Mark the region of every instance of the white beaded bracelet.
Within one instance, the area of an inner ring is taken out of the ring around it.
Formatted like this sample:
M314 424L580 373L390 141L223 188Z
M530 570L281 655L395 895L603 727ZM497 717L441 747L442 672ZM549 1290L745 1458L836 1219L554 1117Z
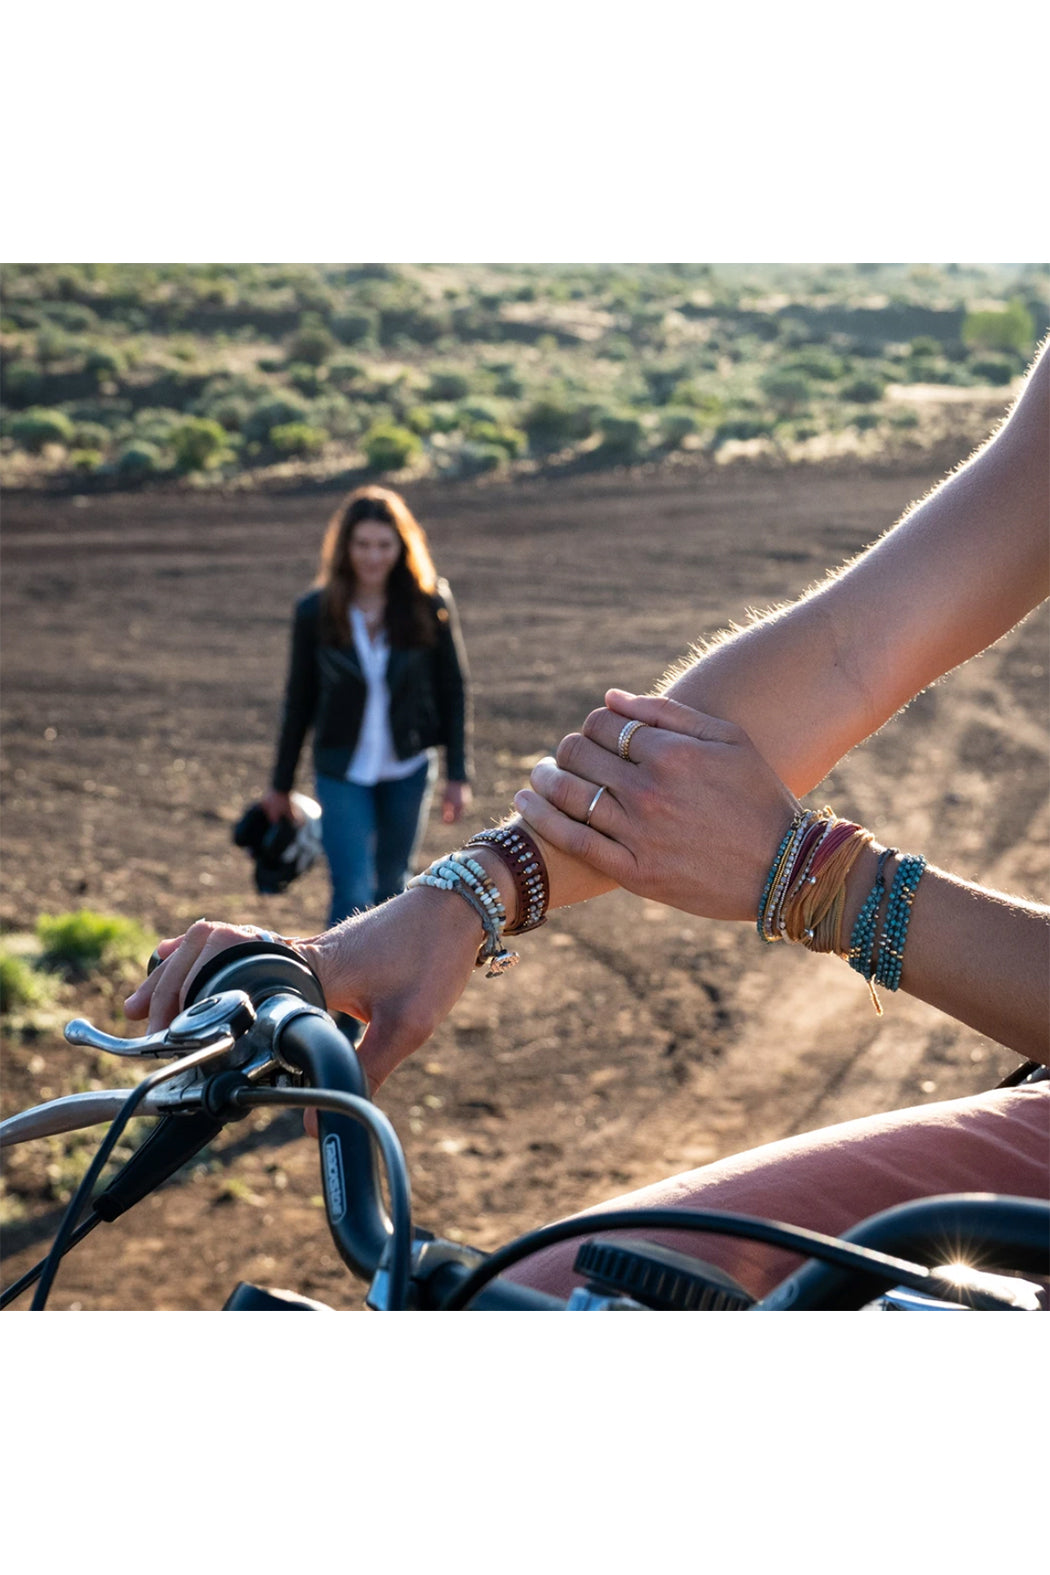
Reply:
M455 891L468 902L481 921L486 938L476 957L475 967L489 963L485 977L497 977L520 960L518 954L507 949L502 943L501 928L507 916L497 886L473 859L462 860L451 857L435 860L427 870L409 880L408 887L428 886L438 889Z

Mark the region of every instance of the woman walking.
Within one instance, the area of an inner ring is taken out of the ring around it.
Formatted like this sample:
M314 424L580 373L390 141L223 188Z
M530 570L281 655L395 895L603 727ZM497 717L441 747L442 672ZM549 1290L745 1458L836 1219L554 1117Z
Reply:
M435 572L425 533L402 498L391 490L371 485L350 493L331 520L322 544L318 581L296 604L282 722L271 785L262 802L269 819L294 818L290 797L305 736L312 726L316 793L322 812L322 840L331 875L330 926L403 891L426 823L439 748L445 752L444 824L454 824L470 802L470 706L468 668L451 591Z

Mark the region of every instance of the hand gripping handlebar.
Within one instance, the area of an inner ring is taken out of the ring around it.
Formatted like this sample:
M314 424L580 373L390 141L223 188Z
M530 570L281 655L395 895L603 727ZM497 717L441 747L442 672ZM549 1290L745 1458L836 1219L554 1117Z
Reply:
M231 990L245 991L263 1023L270 1027L274 1055L291 1071L311 1086L368 1100L367 1080L352 1046L327 1014L321 983L296 952L278 943L251 940L226 949L200 970L188 991L187 1006L205 996ZM351 1271L366 1281L373 1277L389 1241L392 1226L381 1195L376 1150L368 1128L351 1116L319 1109L318 1120L323 1188L329 1224L338 1252Z

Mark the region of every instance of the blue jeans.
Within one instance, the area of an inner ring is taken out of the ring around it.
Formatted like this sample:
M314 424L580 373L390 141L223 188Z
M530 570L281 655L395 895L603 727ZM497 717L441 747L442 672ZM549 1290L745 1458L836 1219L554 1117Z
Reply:
M410 875L412 862L426 822L433 776L432 762L427 761L408 777L365 785L318 774L316 781L317 798L322 812L322 840L331 875L332 897L329 922L332 926L356 911L365 910L402 891Z

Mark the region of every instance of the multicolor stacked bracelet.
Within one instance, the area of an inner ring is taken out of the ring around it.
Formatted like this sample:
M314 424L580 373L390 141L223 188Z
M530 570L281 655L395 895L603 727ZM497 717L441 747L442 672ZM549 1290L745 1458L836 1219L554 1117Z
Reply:
M853 864L872 835L852 822L839 820L827 805L820 811L798 811L780 844L767 877L760 904L757 925L760 936L768 943L784 940L805 945L810 951L838 951L842 915L845 903L845 881Z
M515 922L505 928L504 934L517 935L539 927L546 921L550 895L549 880L544 860L538 845L530 834L520 826L502 826L478 832L465 843L466 848L481 846L489 847L510 872L514 881L517 901Z
M904 856L896 871L880 936L879 915L886 889L885 871L889 860L899 853L894 847L883 850L878 860L874 884L864 900L845 948L841 936L848 876L861 853L875 838L859 824L838 819L827 805L820 812L797 810L781 841L764 884L757 920L758 933L767 944L782 940L804 945L811 951L839 954L866 979L876 1011L883 1015L875 984L896 992L899 987L912 902L927 861L920 855Z
M502 941L502 929L507 916L498 888L478 862L470 858L453 855L435 861L423 872L408 881L409 888L425 886L457 892L474 910L481 921L486 937L477 954L475 966L480 967L488 962L487 977L497 977L520 960L518 954L507 950Z
M895 991L899 988L905 945L913 901L919 882L926 867L926 859L921 855L908 855L900 862L891 890L883 930L879 941L876 977L888 990Z

